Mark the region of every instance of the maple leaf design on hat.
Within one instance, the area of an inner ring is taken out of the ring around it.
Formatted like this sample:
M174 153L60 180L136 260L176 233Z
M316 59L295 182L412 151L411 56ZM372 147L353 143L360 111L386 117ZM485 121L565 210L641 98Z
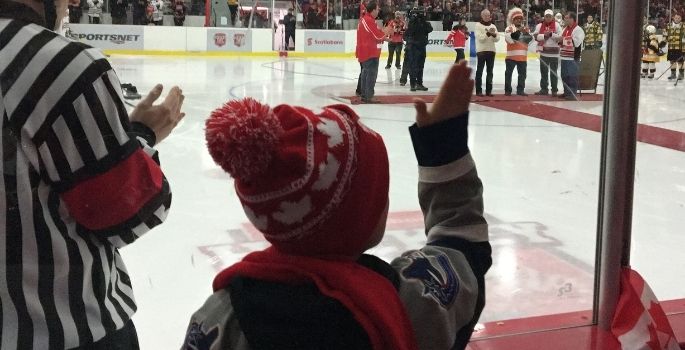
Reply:
M317 129L323 134L328 136L328 147L332 148L342 143L343 143L343 133L336 121L328 120L321 118L321 122L317 125Z
M264 215L256 215L253 210L252 210L247 206L243 205L243 208L246 215L250 221L258 230L263 231L267 229L268 227L268 217Z
M312 204L310 196L306 194L300 201L296 202L291 202L287 201L281 202L280 207L280 211L273 214L273 218L278 221L284 224L289 225L294 223L303 221L304 217L310 213L312 209Z
M327 160L319 165L319 176L317 180L312 187L313 190L325 190L329 188L337 178L337 175L340 168L340 162L335 158L333 154L328 153Z

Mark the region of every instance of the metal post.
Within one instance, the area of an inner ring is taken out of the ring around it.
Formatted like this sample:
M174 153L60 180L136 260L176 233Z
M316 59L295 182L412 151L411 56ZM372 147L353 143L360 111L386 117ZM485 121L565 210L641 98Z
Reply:
M330 29L329 26L329 7L330 5L329 0L326 0L326 28L327 30Z
M275 14L275 0L271 0L271 8L270 17L269 23L269 27L273 29L274 24L277 24L280 19L280 12L278 20L276 19ZM275 35L272 35L272 47L276 48L275 47ZM284 31L283 34L284 36Z
M641 31L635 29L640 27L644 8L641 1L611 0L610 7L608 37L608 55L603 116L598 219L598 239L595 272L595 294L593 312L593 321L606 331L610 329L619 296L619 283L621 267L629 265L635 166L636 136L640 80L638 66L640 62L640 43Z

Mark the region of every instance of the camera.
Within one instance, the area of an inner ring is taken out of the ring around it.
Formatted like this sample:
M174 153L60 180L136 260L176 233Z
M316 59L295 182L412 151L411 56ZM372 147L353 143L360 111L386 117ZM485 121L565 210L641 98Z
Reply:
M426 14L425 13L425 9L421 7L421 8L414 7L409 13L409 17L410 21L421 20L425 19Z

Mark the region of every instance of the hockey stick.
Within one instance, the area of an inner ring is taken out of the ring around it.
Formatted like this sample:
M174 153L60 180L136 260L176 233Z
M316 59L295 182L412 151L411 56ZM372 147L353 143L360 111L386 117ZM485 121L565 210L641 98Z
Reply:
M657 80L661 79L663 76L664 75L674 67L677 63L682 62L685 57L685 56L681 56L677 61L672 62L672 64L657 78L655 79Z
M545 62L542 59L538 61L546 66L547 66L549 72L554 75L558 79L556 80L561 81L562 85L562 88L567 88L565 89L571 90L570 86L564 82L562 78L556 71L552 70L550 66ZM571 93L576 100L579 100L577 93L577 91L571 91ZM561 68L561 59L559 62L559 71ZM550 80L550 84L551 86L551 82Z

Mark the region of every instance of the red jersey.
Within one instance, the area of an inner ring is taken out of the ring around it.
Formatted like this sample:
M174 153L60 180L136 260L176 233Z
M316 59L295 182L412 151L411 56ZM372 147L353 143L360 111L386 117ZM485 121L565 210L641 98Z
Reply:
M468 40L468 35L464 31L457 29L450 32L448 36L445 40L445 46L452 47L456 49L465 48L466 40Z
M356 56L359 62L363 62L373 58L379 58L385 35L385 33L379 29L374 19L370 14L366 14L359 22L357 32Z
M393 29L393 33L390 38L390 41L394 43L399 43L403 42L404 27L405 23L402 20L396 19L389 21L386 26Z

